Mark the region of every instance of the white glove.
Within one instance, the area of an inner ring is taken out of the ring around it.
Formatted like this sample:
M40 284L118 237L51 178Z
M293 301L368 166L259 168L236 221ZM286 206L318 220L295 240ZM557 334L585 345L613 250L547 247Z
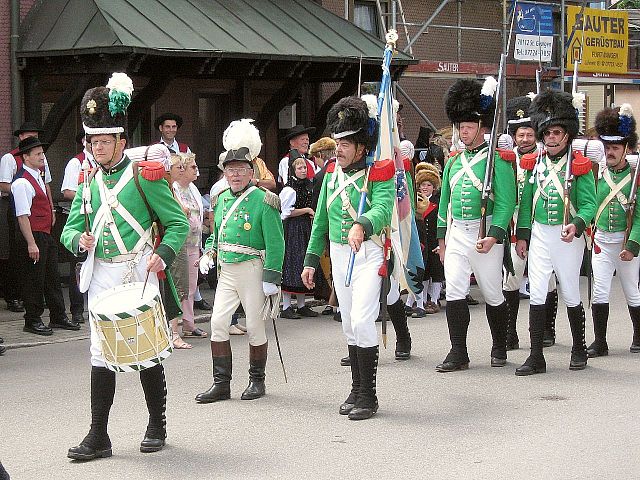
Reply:
M263 281L262 283L263 291L266 297L267 296L275 295L279 292L279 287L275 284Z
M202 274L205 275L214 267L215 263L214 261L209 254L206 253L200 258L199 263L199 269Z

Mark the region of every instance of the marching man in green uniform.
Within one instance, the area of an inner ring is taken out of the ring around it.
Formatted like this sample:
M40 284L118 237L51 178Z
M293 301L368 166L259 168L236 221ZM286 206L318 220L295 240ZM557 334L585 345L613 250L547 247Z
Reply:
M512 152L496 152L492 184L492 195L488 201L487 214L487 235L483 238L479 238L481 219L481 198L489 148L483 137L492 129L495 104L493 93L487 84L496 81L490 77L483 84L476 80L460 80L451 86L445 98L446 113L459 134L465 149L451 156L444 169L438 214L437 233L440 259L444 265L446 283L446 314L451 343L451 350L442 363L435 368L439 373L468 369L467 337L470 315L466 298L470 287L470 274L474 274L486 303L486 313L492 337L491 367L503 367L506 363L506 331L508 316L507 306L502 290L502 269L504 253L503 242L507 241L507 233L516 202L515 181L512 165L502 157L509 159L513 156Z
M617 108L606 108L596 115L595 127L600 139L605 144L606 158L606 167L602 172L597 183L597 209L594 222L596 227L592 260L592 265L594 278L592 311L595 340L587 349L588 357L608 356L608 345L606 339L607 324L609 315L609 298L613 276L616 271L625 296L633 325L633 339L630 349L631 353L640 353L640 292L638 287L640 267L640 211L637 207L636 198L630 198L634 174L626 158L627 153L635 152L638 140L636 129L636 122L630 104L624 104ZM633 216L631 225L627 224L627 211L633 204Z
M523 376L546 372L546 365L543 353L543 340L546 317L546 301L550 277L555 272L560 283L562 296L566 305L573 339L570 370L580 370L586 368L587 358L585 339L585 313L580 297L579 278L585 243L584 230L591 222L595 213L595 186L590 160L577 151L571 151L571 143L578 133L579 127L578 113L573 104L573 96L568 93L548 90L536 96L529 110L532 125L536 131L536 138L544 143L545 149L542 154L532 153L521 157L521 165L527 172L518 216L516 249L520 258L524 258L528 247L528 269L530 288L529 328L531 343L531 353L523 365L515 370L516 375ZM574 179L570 194L570 213L567 225L563 225L565 178L568 162L571 166L570 174Z
M266 189L257 187L253 183L253 159L258 156L262 145L258 130L247 119L232 122L224 133L223 144L227 152L222 162L223 171L229 187L210 200L214 219L211 236L206 240L205 253L200 261L200 271L206 274L214 264L214 254L217 258L219 276L211 319L211 349L213 368L213 385L206 391L195 396L198 403L209 403L230 399L230 383L232 375L232 354L229 336L229 325L238 306L242 303L246 316L246 324L250 348L249 384L242 394L241 400L257 399L265 395L265 371L267 356L267 341L265 323L268 312L268 297L278 296L284 258L284 238L279 197Z
M136 167L123 152L126 145L127 109L134 86L125 73L114 73L106 87L98 87L88 90L82 99L80 111L88 144L99 168L81 181L72 205L69 217L61 235L62 244L75 255L87 250L89 256L83 264L79 287L81 292L88 291L88 305L91 312L97 295L115 286L135 281L143 281L150 271L148 283L158 285L158 274L171 264L185 239L189 226L185 216L164 179L164 165L154 162L145 162ZM69 449L68 457L79 461L112 456L111 444L107 431L108 418L115 392L115 372L106 368L99 335L95 325L91 320L91 430L78 446ZM160 451L166 442L166 386L163 365L159 364L151 368L141 370L139 374L149 412L149 424L140 448L142 452ZM153 254L152 223L157 220L164 226L164 236ZM167 310L178 310L177 300L169 294L165 300ZM84 191L87 181L90 187ZM88 225L84 222L87 214Z
M507 102L508 130L514 141L514 151L516 158L517 203L513 218L513 235L515 239L515 226L517 222L518 210L525 184L526 171L521 167L521 159L524 155L537 152L537 145L535 131L532 126L528 111L535 94L531 93L527 95L513 98ZM507 350L519 349L519 340L516 327L520 301L520 289L523 279L526 263L526 258L520 258L515 251L516 243L514 239L511 248L511 256L513 264L514 274L508 273L506 269L504 273L503 292L509 308L509 321L507 329ZM557 310L558 295L556 287L555 276L551 275L546 303L546 318L544 346L552 346L555 342L555 321Z
M380 235L383 229L390 225L395 194L394 176L395 168L392 160L378 161L371 167L368 177L368 203L362 216L356 216L362 190L367 180L366 155L376 148L378 128L376 117L370 118L366 102L357 97L345 97L328 111L327 125L337 143L336 162L329 166L324 177L302 272L303 283L310 289L314 286L313 279L328 238L334 285L341 311L343 331L347 339L352 378L352 389L347 399L340 405L339 413L353 420L368 419L377 412L376 377L379 348L375 322L379 314L382 279L378 273L383 263L383 251ZM350 286L345 286L349 260L351 252L356 253Z

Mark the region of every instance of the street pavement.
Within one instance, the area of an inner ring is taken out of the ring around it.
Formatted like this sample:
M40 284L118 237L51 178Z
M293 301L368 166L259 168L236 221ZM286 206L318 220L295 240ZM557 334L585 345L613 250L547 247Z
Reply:
M168 386L168 446L159 453L143 454L138 451L147 421L143 394L136 374L118 374L116 396L109 423L114 457L81 464L66 458L67 449L82 440L90 425L88 339L10 349L0 360L0 459L14 479L205 479L320 478L324 479L399 478L440 479L518 479L637 478L640 468L638 427L640 355L630 355L631 325L620 289L615 278L609 333L610 356L590 360L586 371L568 371L571 341L565 308L559 308L557 345L545 350L547 374L516 378L513 371L528 357L527 301L522 301L518 328L522 349L510 353L506 368L489 367L491 341L483 304L472 307L469 347L470 370L441 375L433 370L450 348L444 312L409 321L414 344L411 360L402 363L393 359L394 336L391 324L388 350L381 350L378 378L379 412L370 420L354 423L336 412L349 390L350 370L338 364L347 351L339 323L328 316L297 320L279 320L278 327L289 382L285 384L271 328L266 397L251 402L238 399L247 382L248 354L247 337L233 336L234 372L231 400L209 405L197 405L192 398L212 383L209 340L193 340L194 349L177 351L165 362ZM590 314L587 310L587 344L592 340ZM471 294L482 299L475 287ZM210 290L204 296L211 302Z

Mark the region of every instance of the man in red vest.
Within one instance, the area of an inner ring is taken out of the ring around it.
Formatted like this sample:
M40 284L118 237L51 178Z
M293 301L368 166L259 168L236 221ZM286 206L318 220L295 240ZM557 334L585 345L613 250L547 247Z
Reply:
M17 154L22 155L23 161L21 168L17 172L11 185L11 192L13 196L17 222L21 235L16 235L18 257L22 267L21 272L25 310L25 323L23 331L46 336L53 334L52 327L78 331L81 327L66 316L58 269L58 242L50 235L54 221L51 200L40 172L44 165L45 160L42 142L36 137L28 137L20 142ZM44 326L41 317L44 311L44 303L45 299L50 312L50 326Z
M15 242L15 235L17 227L11 203L10 193L11 183L18 170L22 167L22 157L17 152L17 148L1 156L0 162L0 269L5 299L9 310L13 312L24 312L24 308L20 293L20 281ZM14 133L18 140L22 140L28 137L36 137L43 132L42 128L34 122L25 121ZM45 157L45 164L41 172L44 178L49 198L52 198L49 186L51 177Z
M156 119L154 124L161 134L161 138L158 143L164 144L169 149L171 153L191 153L189 146L187 144L179 142L175 139L177 132L183 125L183 120L181 116L171 113L164 113Z

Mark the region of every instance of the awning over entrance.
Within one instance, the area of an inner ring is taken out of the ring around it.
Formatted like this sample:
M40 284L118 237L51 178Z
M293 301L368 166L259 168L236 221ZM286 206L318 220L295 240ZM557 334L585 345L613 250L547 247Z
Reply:
M184 73L203 74L232 77L243 76L282 78L304 74L308 80L342 76L342 71L336 71L337 65L356 64L362 59L363 64L380 66L384 45L382 41L310 0L48 0L36 6L25 19L17 55L30 63L29 58L75 56L80 69L87 70L80 57L90 54L115 55L135 55L134 67L141 72L147 68L163 68L161 63L151 61L149 57L172 57L172 68L182 68ZM394 59L394 66L414 64L411 57L400 53ZM227 61L240 59L252 60L245 65Z

